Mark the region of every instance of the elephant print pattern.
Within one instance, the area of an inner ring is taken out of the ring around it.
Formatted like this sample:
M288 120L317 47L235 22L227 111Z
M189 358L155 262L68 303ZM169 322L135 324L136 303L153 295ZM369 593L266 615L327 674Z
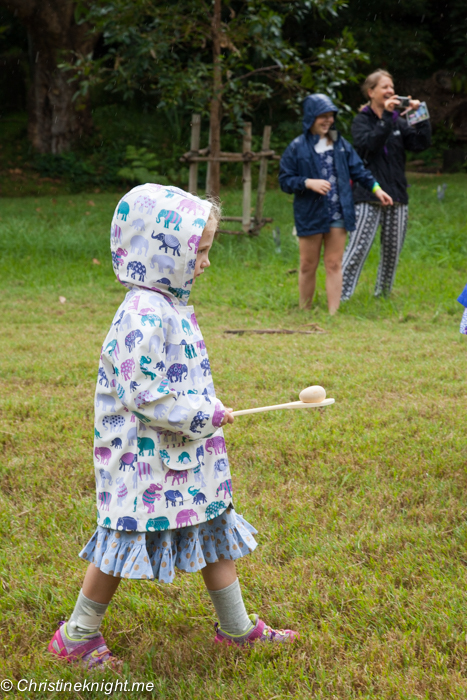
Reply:
M122 532L160 533L190 527L197 527L216 518L232 505L232 481L221 424L226 410L215 394L211 365L193 307L188 305L201 226L209 217L210 204L180 190L145 184L133 189L119 202L112 221L111 252L120 255L124 261L115 271L119 282L127 288L127 293L116 313L102 347L96 389L94 459L98 510L109 529Z

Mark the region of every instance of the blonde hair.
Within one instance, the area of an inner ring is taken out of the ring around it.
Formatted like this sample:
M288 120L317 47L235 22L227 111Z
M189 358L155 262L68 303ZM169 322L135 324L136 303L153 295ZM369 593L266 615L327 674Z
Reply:
M368 91L375 89L382 77L387 77L393 80L392 75L388 72L382 69L378 69L367 76L361 87L364 96L368 101L369 99Z
M217 197L209 194L205 196L205 200L211 204L211 208L209 218L213 218L219 223L222 217L222 207L221 200Z

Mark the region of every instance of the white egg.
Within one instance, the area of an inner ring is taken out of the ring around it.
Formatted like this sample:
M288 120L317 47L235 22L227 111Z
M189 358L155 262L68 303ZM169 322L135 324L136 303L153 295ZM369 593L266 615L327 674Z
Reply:
M304 389L300 392L299 397L300 401L307 403L321 403L326 397L326 392L323 387L319 386L311 386Z

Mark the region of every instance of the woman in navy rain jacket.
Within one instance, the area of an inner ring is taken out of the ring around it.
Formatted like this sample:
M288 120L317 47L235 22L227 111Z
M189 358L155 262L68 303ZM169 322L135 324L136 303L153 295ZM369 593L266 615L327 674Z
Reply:
M342 262L347 230L355 229L355 213L350 181L358 182L365 188L376 195L383 205L392 204L392 200L380 187L350 144L331 128L338 110L325 94L313 94L304 99L303 133L288 146L281 159L279 179L282 191L294 195L294 211L295 225L300 244L300 261L299 284L300 304L301 308L310 308L315 290L316 274L320 256L321 245L324 244L324 262L326 273L326 288L329 312L333 314L338 310L342 288Z

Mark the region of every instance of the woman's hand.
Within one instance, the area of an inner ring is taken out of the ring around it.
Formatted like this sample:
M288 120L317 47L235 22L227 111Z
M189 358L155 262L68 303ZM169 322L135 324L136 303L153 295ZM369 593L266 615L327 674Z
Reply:
M401 113L401 116L403 116L409 112L409 111L418 109L419 108L421 103L419 100L415 100L411 99L411 96L407 96L409 97L409 108L405 110Z
M399 103L398 96L394 95L384 101L384 108L386 111L393 112L395 108Z
M385 192L381 189L379 189L373 194L375 194L377 198L378 198L383 206L393 205L393 201L391 197Z
M325 195L331 190L331 185L329 181L321 179L314 179L308 178L305 182L305 187L321 195Z
M224 417L221 423L221 427L227 424L232 424L234 421L234 416L232 415L233 409L234 408L228 408L224 409L226 410Z

